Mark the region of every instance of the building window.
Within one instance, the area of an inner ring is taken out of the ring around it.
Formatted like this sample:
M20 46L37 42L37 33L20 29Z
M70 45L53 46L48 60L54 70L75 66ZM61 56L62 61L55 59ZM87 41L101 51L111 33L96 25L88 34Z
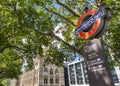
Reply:
M44 83L47 84L48 82L48 78L44 78Z
M114 67L111 71L112 76L114 84L115 83L119 83L119 80L115 69Z
M18 80L16 83L17 86L19 85L19 84Z
M57 84L59 84L59 79L57 77L55 80L56 85Z
M70 83L71 85L75 85L76 83L75 77L75 73L73 72L75 72L74 67L73 63L72 65L69 65L69 71L68 69L70 78Z
M58 73L59 73L57 68L55 71L56 76Z
M48 72L48 68L45 67L44 70L44 72Z
M82 73L81 66L80 62L79 62L75 64L76 76L77 80L77 84L83 84L83 80Z
M37 83L38 79L38 77L34 77L34 83Z
M53 75L53 69L51 67L50 71L50 75Z
M50 78L50 83L53 84L53 78Z

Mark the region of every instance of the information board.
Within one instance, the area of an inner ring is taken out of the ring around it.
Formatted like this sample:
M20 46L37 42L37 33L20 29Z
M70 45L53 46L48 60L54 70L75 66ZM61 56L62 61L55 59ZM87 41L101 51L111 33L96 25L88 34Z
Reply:
M88 72L88 75L90 86L114 86L113 79L112 81L112 76L108 67L108 66L105 55L103 48L100 41L98 40L100 39L93 39L93 40L83 46L83 55L85 59L86 64Z

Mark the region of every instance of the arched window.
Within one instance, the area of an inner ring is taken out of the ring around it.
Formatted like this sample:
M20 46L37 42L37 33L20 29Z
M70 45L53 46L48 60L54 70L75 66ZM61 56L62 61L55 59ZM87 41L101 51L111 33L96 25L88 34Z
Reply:
M55 81L56 84L59 84L59 78L56 78Z
M48 82L48 77L45 77L44 80L44 84L47 84Z
M54 83L53 78L50 78L50 83L53 84Z
M51 67L50 71L50 75L53 75L53 69Z
M55 71L56 76L58 73L59 73L57 68Z

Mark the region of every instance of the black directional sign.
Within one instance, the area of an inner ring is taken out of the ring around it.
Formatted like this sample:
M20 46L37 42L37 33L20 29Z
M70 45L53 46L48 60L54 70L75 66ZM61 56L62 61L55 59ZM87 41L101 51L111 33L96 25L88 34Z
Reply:
M93 39L93 40L83 46L83 54L85 55L83 55L85 59L86 64L88 72L88 75L90 86L114 86L113 79L112 81L112 76L108 67L108 66L104 52L103 48L100 41L98 40L100 39Z

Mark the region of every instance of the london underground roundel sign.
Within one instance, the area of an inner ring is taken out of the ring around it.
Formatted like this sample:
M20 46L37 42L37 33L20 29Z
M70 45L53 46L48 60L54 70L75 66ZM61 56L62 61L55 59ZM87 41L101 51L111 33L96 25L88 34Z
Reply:
M107 21L107 17L104 17L108 15L106 14L110 12L105 13L105 10L101 9L98 11L94 9L87 9L81 16L79 19L77 24L77 28L75 30L76 35L77 34L82 38L86 39L90 38L94 38L99 37L102 33L103 35L104 30L106 27Z

